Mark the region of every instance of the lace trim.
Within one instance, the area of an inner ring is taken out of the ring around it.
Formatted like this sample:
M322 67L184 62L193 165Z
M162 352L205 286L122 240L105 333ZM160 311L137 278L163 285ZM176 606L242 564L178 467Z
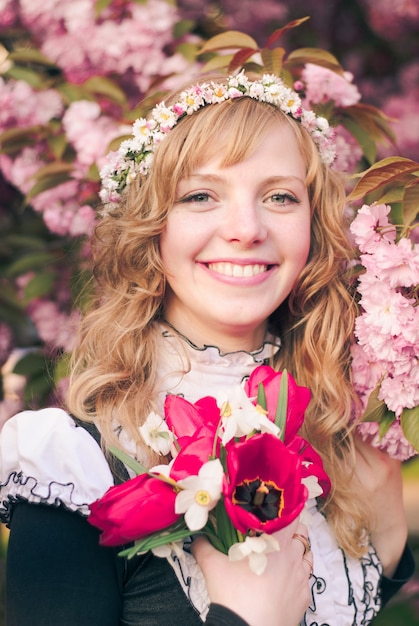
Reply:
M4 483L0 483L0 493L3 488L8 487L10 492L0 500L0 521L9 526L13 507L16 503L23 502L28 502L38 504L45 504L57 507L62 507L73 512L79 513L84 516L89 515L89 503L77 501L75 494L75 486L73 482L63 483L52 481L47 485L43 485L32 476L26 476L21 472L14 471L10 473L7 479Z
M198 353L212 355L218 359L230 359L233 363L236 357L248 356L255 364L261 363L273 356L281 348L281 342L279 338L269 333L260 348L253 351L240 350L223 353L217 345L205 344L200 348L168 322L164 320L161 322L162 330L162 336L169 339L175 337L182 339L187 345L191 349ZM165 329L163 324L170 328Z

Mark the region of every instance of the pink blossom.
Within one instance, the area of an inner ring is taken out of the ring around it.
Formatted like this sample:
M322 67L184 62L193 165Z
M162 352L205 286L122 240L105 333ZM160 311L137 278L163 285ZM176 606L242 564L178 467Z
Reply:
M17 0L0 0L0 28L9 28L17 24L18 20Z
M384 400L388 408L395 413L398 418L401 414L404 408L413 408L419 404L419 367L417 359L412 359L410 365L407 369L406 373L400 376L388 376L384 378L381 384L379 394L379 399Z
M354 343L351 347L351 356L353 361L352 372L353 382L356 390L361 397L366 393L369 395L370 391L375 388L382 376L382 364L373 358L368 358L367 352L358 343Z
M335 129L336 158L332 166L335 170L343 172L354 172L363 155L362 149L351 133L339 124Z
M393 336L401 333L404 324L408 323L412 320L413 314L413 309L410 301L401 294L392 290L385 283L367 275L361 277L359 290L362 294L361 305L366 313L362 315L370 328L383 335Z
M31 318L37 329L39 336L45 343L50 345L55 348L62 348L67 352L71 352L74 342L75 332L79 318L79 312L74 312L69 315L59 310L57 303L46 300L39 300L37 301L32 301L29 308Z
M69 227L69 234L73 237L77 237L81 236L90 235L93 229L95 221L95 212L93 208L89 205L85 204L80 207L73 215L72 221Z
M142 77L145 89L149 87L152 77L165 73L164 66L166 55L163 48L173 41L173 28L178 18L176 7L164 0L150 0L146 3L130 2L112 6L102 11L99 20L95 16L93 0L77 0L71 3L60 0L48 0L44 4L30 0L21 0L22 19L41 43L41 51L64 69L67 79L73 82L80 83L99 72L103 75L112 74L123 75L130 71L134 72L136 80Z
M417 284L419 275L419 245L413 245L408 238L402 237L397 244L391 244L385 243L383 239L375 248L373 254L365 254L361 256L361 261L365 268L391 287L409 287Z
M332 101L338 106L347 107L355 104L360 100L361 96L356 86L352 84L353 76L347 71L342 76L333 71L321 66L310 63L306 63L301 76L305 86L306 99L312 104L317 104Z
M63 103L60 95L56 90L50 89L39 91L34 90L29 84L22 80L5 82L0 76L0 98L1 102L0 113L0 128L4 129L12 127L22 127L40 125L46 124L51 119L60 116L63 110Z
M32 201L32 205L35 210L43 214L43 218L47 226L51 232L61 235L73 234L90 234L93 221L93 213L84 208L81 211L80 204L81 189L79 181L71 180L39 194ZM84 219L88 220L84 223Z
M87 167L94 163L99 161L99 168L104 161L110 142L117 137L131 133L131 126L118 124L112 118L101 115L101 110L99 104L95 102L81 100L70 104L63 117L63 126L68 139L75 149L77 153L77 162Z
M0 168L5 178L24 194L28 193L35 183L34 176L35 174L43 164L40 154L41 146L35 147L26 147L13 159L7 154L0 155Z
M418 453L408 441L407 441L402 432L400 423L397 419L391 426L385 435L380 440L378 428L379 429L377 422L366 422L360 423L357 427L358 432L360 433L364 440L368 440L371 445L385 451L392 457L401 461L405 461Z
M355 218L350 227L350 232L354 235L356 244L358 245L361 252L373 252L375 248L383 239L390 242L395 240L396 234L396 230L394 226L389 223L388 215L390 211L390 205L378 204L367 205L365 204L359 209Z

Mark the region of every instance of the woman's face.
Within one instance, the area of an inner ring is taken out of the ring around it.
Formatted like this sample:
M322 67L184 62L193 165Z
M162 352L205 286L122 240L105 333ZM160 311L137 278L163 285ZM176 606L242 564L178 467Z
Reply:
M292 130L287 124L275 123L254 153L244 161L229 167L222 167L217 159L209 161L179 183L176 202L169 212L165 229L161 235L160 248L168 285L165 302L165 317L175 327L197 345L210 344L217 345L222 351L251 350L259 348L266 332L267 318L288 296L307 260L310 244L310 205L305 183L305 166Z

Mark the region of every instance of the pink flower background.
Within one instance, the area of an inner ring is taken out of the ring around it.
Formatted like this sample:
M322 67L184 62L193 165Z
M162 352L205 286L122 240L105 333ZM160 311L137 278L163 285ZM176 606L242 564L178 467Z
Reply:
M344 68L343 76L308 61L298 77L305 95L305 106L343 111L363 102L379 107L391 117L396 143L380 142L375 159L396 154L419 161L419 4L408 0L365 0L322 2L315 0L204 1L180 0L177 5L165 0L111 0L99 2L92 0L0 0L0 40L4 53L0 60L0 348L0 366L18 349L24 349L14 368L26 381L13 393L0 384L0 422L22 407L58 403L65 390L65 357L70 351L79 314L78 297L87 281L86 261L90 253L85 241L94 226L99 187L98 173L113 142L130 131L139 100L151 89L173 87L196 75L200 66L194 53L207 38L229 29L244 31L264 46L271 32L291 20L309 15L312 19L282 36L281 43L288 51L301 47L319 47L334 53ZM406 237L397 242L391 229L376 240L375 224L388 219L384 205L373 216L370 209L361 209L353 236L362 253L361 262L367 271L359 285L362 310L356 328L358 343L354 350L354 380L363 403L382 376L384 364L387 375L381 386L382 397L395 415L418 404L418 311L406 294L418 276L418 249ZM368 167L361 145L346 126L338 123L336 169L348 173ZM407 443L393 452L405 458L411 451ZM376 425L369 423L363 427L367 435L376 435Z

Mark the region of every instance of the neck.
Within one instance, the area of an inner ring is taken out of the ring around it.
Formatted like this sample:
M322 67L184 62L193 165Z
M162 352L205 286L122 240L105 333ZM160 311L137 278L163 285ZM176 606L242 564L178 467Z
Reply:
M266 325L257 329L253 329L252 332L229 333L225 333L216 329L211 329L210 332L201 333L196 327L175 323L164 318L161 322L168 326L178 334L183 336L192 344L199 348L206 346L214 346L218 348L221 354L241 351L252 352L259 349L263 344L266 334Z

